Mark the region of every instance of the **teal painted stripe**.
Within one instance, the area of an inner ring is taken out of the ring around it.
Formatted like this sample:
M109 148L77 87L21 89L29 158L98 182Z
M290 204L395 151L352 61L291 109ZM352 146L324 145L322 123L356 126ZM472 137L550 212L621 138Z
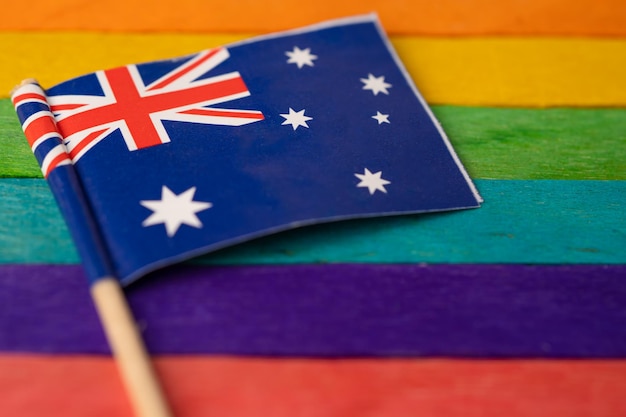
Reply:
M560 263L621 264L626 262L626 181L496 180L478 180L477 185L486 202L480 209L455 212L350 221L309 227L264 238L205 256L199 262L218 264L269 264L337 262L408 263ZM41 263L72 264L78 262L77 256L45 181L36 179L3 179L0 185L0 263Z

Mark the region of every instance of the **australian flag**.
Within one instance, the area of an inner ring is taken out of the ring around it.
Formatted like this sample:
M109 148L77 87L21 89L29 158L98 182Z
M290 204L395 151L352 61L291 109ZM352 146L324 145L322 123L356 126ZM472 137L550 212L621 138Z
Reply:
M125 283L154 268L269 233L307 224L353 218L425 212L477 207L481 199L446 137L399 60L375 17L370 15L334 21L290 32L263 37L177 59L140 64L96 72L61 83L44 92L36 83L26 84L13 93L13 100L28 140L59 203L93 280L112 274Z

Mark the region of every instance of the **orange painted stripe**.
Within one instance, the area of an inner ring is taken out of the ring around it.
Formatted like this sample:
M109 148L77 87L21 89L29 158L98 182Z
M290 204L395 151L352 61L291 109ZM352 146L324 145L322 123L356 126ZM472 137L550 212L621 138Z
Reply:
M389 417L418 415L422 417L534 417L539 416L562 417L613 417L626 415L626 361L544 361L512 360L475 361L465 360L343 360L253 359L203 357L164 357L156 359L156 367L176 417L245 417L271 416L275 417L312 416L384 416ZM107 357L29 356L5 356L0 357L0 401L3 415L25 417L132 416L112 359Z
M511 0L507 1L493 0L460 1L456 0L418 0L414 1L396 0L381 1L377 0L318 0L314 2L299 2L295 8L292 2L281 0L252 1L178 0L173 8L170 0L156 0L149 3L139 0L108 0L105 5L91 0L34 0L29 2L27 14L21 2L6 2L3 6L3 18L0 22L0 30L60 30L200 32L266 32L297 27L328 19L375 11L379 14L387 30L392 33L430 35L485 35L490 34L547 35L626 36L626 3L622 0Z

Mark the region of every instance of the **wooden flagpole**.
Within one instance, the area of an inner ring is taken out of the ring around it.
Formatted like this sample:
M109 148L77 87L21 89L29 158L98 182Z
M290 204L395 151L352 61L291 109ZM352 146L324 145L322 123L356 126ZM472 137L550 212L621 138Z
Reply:
M163 394L148 354L118 280L112 277L104 277L94 282L91 286L91 293L99 316L135 413L136 417L173 417ZM37 89L36 94L45 98L45 94L35 79L26 79L11 91L11 98L21 88L27 85L34 85ZM48 127L56 133L56 126L52 125Z
M170 410L151 363L151 361L135 323L123 292L118 281L110 276L94 282L91 287L91 293L115 359L119 369L133 408L137 417L172 417Z

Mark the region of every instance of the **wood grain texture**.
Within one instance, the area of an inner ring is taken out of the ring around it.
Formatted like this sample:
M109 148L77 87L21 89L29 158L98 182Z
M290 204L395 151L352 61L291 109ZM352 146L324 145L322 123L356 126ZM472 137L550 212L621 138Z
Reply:
M473 178L517 179L626 180L626 109L514 109L454 106L432 106L433 111L443 126L461 159ZM8 99L2 99L0 103L0 177L42 178L41 173L21 130L13 109Z
M176 417L258 417L261 409L263 415L272 417L321 416L406 417L418 411L422 417L537 417L537 412L554 417L615 417L625 415L626 361L504 361L430 360L277 360L210 357L184 357L166 356L155 358L155 364ZM112 360L108 357L54 356L0 356L0 388L3 412L10 416L31 417L132 417Z
M137 417L173 417L153 367L151 359L146 348L139 329L133 316L124 294L116 278L110 277L99 281L90 287L90 292L112 353L115 359L118 369L134 411Z
M572 265L556 266L439 264L435 265L403 264L306 264L302 265L198 266L176 266L153 274L126 288L125 293L148 349L153 354L202 354L268 357L371 357L526 358L592 359L626 358L626 265ZM0 265L0 352L55 354L107 354L111 352L105 341L88 292L85 274L79 265Z
M28 5L27 19L21 2L5 2L0 27L0 97L24 77L39 76L47 86L72 76L110 66L176 56L246 37L242 32L259 33L297 26L340 15L378 10L386 28L394 34L473 36L495 35L574 36L570 39L501 39L477 55L467 45L481 39L431 39L433 43L393 38L403 58L417 54L409 69L433 104L448 85L452 91L441 104L464 103L472 95L477 103L512 106L626 106L606 99L625 92L623 70L626 4L623 0L554 0L402 1L361 1L305 2L289 8L281 0L225 2L193 0L143 2L114 0L105 5L87 0L36 0ZM416 414L431 417L614 417L626 415L626 361L560 361L347 360L313 361L182 356L157 358L156 365L178 417L229 416L374 416L403 417ZM586 187L545 188L538 182L505 190L478 183L487 201L484 210L498 213L495 222L468 212L461 221L446 222L446 215L375 221L359 226L321 226L253 243L216 255L207 262L257 261L265 257L290 262L304 253L312 263L332 259L323 249L324 240L362 250L354 259L376 259L378 252L368 253L382 232L393 232L400 257L388 252L390 259L466 259L501 256L500 245L511 251L512 263L545 258L567 262L604 259L604 249L595 242L622 237L609 249L624 252L624 187L593 182ZM534 178L623 180L623 112L593 116L589 113L528 113L525 123L509 120L505 109L489 116L435 109L471 171L489 178L515 178L515 172ZM105 356L42 356L0 355L0 415L28 417L131 417L131 412L112 359ZM75 252L44 182L20 179L19 191L0 181L0 255L29 262L77 263ZM29 151L11 156L13 145L3 130L0 134L0 170L10 163L14 176L36 176L39 172ZM524 50L516 43L538 40L551 45L547 52ZM415 236L423 234L434 241L415 246ZM461 245L455 235L466 229L471 233ZM540 285L527 290L538 297L546 294ZM477 59L484 63L483 73L473 73ZM584 39L592 36L617 36L622 39ZM491 246L479 247L491 231ZM499 41L515 56L511 59L498 45ZM233 36L199 35L233 31ZM530 122L545 116L540 128ZM11 122L0 115L0 128ZM607 305L612 305L612 294L606 293ZM518 67L509 73L507 61ZM445 46L455 40L459 48ZM561 249L567 256L553 257ZM440 70L444 77L432 78Z
M145 4L138 0L115 0L107 2L106 7L88 0L61 0L54 2L36 0L29 4L28 19L23 18L23 7L10 2L3 6L4 17L0 24L0 30L67 30L193 32L238 31L272 31L300 26L328 19L377 11L390 32L397 33L438 35L554 35L605 36L626 34L625 26L626 10L621 0L585 0L573 2L565 0L514 0L503 2L495 0L480 0L469 2L446 0L435 2L423 0L408 2L400 0L364 0L357 2L346 0L324 0L300 3L295 7L280 0L227 2L192 0L179 0L174 8L169 1L161 0L151 2L149 11L145 9Z
M0 99L0 177L15 177L42 178L42 173L36 160L27 142L10 99Z
M622 69L626 67L626 39L548 38L450 38L394 37L391 40L411 76L429 103L488 106L626 106L626 81ZM155 34L110 34L83 32L64 32L12 33L0 33L0 56L7 60L0 74L0 92L7 93L24 78L36 78L46 87L85 73L121 65L180 56L245 38L241 35ZM283 54L275 59L285 59Z
M433 111L441 123L472 178L513 179L523 179L626 180L626 109L518 109L450 106L433 106Z
M623 214L626 210L626 181L551 181L481 180L476 183L485 201L480 209L446 213L394 217L342 222L303 228L260 239L209 255L197 261L214 264L276 264L342 262L399 263L528 263L617 264L626 262L626 220ZM0 263L48 263L71 264L78 262L76 251L46 183L36 179L5 179L0 182L0 236Z

